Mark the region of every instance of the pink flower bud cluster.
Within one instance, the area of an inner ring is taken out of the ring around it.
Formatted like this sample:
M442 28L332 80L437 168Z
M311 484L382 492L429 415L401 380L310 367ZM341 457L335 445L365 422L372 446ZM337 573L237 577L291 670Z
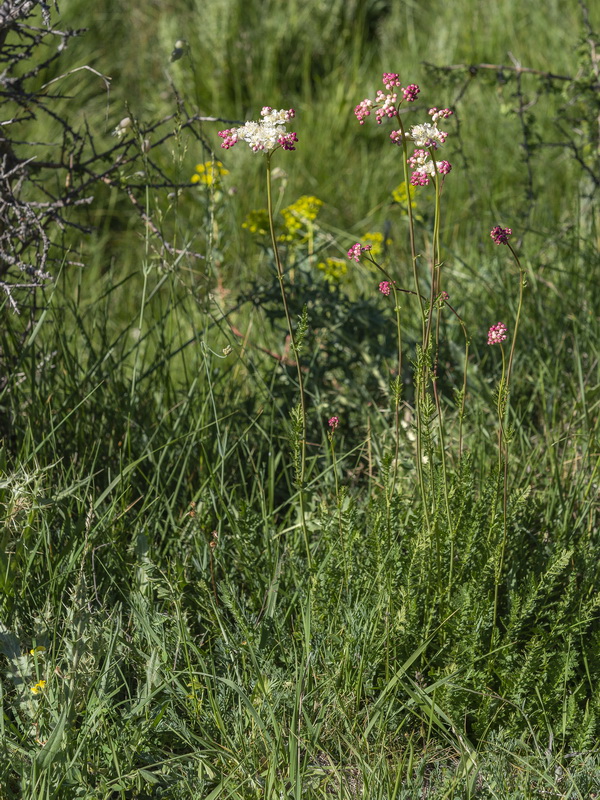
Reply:
M427 161L429 157L429 153L423 149L416 149L411 156L407 160L407 162L413 170L424 166Z
M420 90L416 84L410 84L402 89L398 73L383 73L383 82L386 92L379 89L374 100L368 98L363 100L355 107L354 112L358 121L362 126L366 117L370 116L372 110L375 110L377 124L381 124L384 118L392 118L398 115L399 93L396 89L401 89L401 95L400 102L414 102Z
M507 328L505 324L501 322L491 326L488 332L488 336L487 343L489 345L499 344L505 341L507 337Z
M224 149L228 149L233 146L237 143L238 139L237 131L234 129L226 129L228 130L219 131L217 135L224 140L221 146Z
M328 420L328 424L331 429L334 430L338 427L339 423L339 419L337 416L333 416Z
M358 242L350 248L347 254L348 259L354 260L358 263L362 252L369 251L371 250L371 245L363 246Z
M452 115L453 111L447 108L443 109L438 109L437 107L433 107L429 109L428 113L431 117L434 124L440 119L446 119Z
M512 229L508 228L503 228L499 226L496 226L491 230L490 235L496 245L507 244L509 238L512 234Z
M292 151L296 149L294 145L298 140L297 133L291 132L286 134L282 134L278 139L279 143L284 150Z
M389 295L391 291L391 285L389 281L382 281L379 285L379 291L386 296L390 296Z
M410 183L415 186L425 186L429 184L431 178L435 175L436 171L442 175L446 175L451 171L452 167L448 161L444 160L435 162L429 159L429 152L422 150L416 150L411 157L407 160L411 167L415 170L411 176Z
M410 184L414 186L425 186L429 185L430 179L426 172L422 171L415 171L412 175L410 179Z
M398 73L387 73L383 72L383 83L385 88L390 91L395 87L401 87L401 82Z
M416 100L420 90L419 86L415 84L411 84L403 89L403 99L407 102L413 102Z

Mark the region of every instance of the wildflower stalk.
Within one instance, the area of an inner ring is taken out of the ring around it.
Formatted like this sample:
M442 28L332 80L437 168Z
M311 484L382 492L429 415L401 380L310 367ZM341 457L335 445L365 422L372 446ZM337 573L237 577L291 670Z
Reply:
M389 532L391 495L396 488L399 463L400 425L400 405L402 389L402 342L401 319L401 307L399 301L399 295L402 290L397 289L395 282L385 268L380 265L372 256L368 254L368 259L385 277L393 293L394 299L394 308L396 324L397 356L397 377L392 386L394 401L395 439L394 466L390 490L386 489L388 528Z
M508 532L508 479L510 435L508 433L509 394L517 336L523 305L524 288L526 284L525 273L518 256L508 240L504 242L509 247L519 271L519 295L516 316L507 365L504 352L502 348L502 376L498 394L499 436L499 469L503 466L503 532L499 564L496 573L494 596L493 629L495 629L497 617L499 585L502 576Z
M497 396L497 412L499 425L498 434L498 475L503 470L503 533L499 563L495 573L492 636L496 626L498 606L499 588L503 567L506 541L507 537L507 490L508 468L508 449L505 428L505 413L508 396L508 386L506 382L507 371L504 350L501 344L502 366L502 373ZM492 647L493 639L489 646Z
M283 268L280 259L275 232L271 180L271 159L272 153L268 152L266 156L267 174L267 206L271 239L283 305L296 367L299 393L301 424L300 455L300 466L298 478L298 485L301 525L309 567L312 563L312 559L309 545L308 532L306 524L304 491L306 464L306 404L303 378L298 348L291 317L285 289Z
M397 113L397 118L401 135L403 158L403 166L405 185L407 189L407 204L409 223L409 234L415 293L418 299L420 311L422 331L422 340L425 344L425 310L420 290L414 230L414 220L410 198L410 180L408 166L408 156L407 139L401 117ZM417 435L416 442L417 476L424 512L427 530L429 534L431 529L423 467L423 434L421 392L417 391L415 395L415 408ZM420 383L424 391L425 383L423 379Z
M403 152L403 164L404 178L407 194L407 205L409 224L409 232L412 266L415 285L415 290L419 303L423 333L423 340L425 333L425 311L422 298L420 292L419 280L417 266L417 259L414 230L414 220L410 195L410 179L408 165L408 158L407 139L401 117L397 113L397 119L401 135L402 148Z
M440 457L442 470L444 499L450 542L450 560L448 592L452 584L454 555L454 530L450 508L449 497L449 484L447 471L444 424L440 395L438 388L439 345L442 302L441 290L440 231L441 205L441 182L435 159L435 150L432 146L430 152L435 168L435 210L432 261L432 290L428 323L430 328L434 305L436 309L435 344L432 383L437 416L440 446Z
M332 417L329 421L329 429L327 436L330 444L332 465L334 476L337 513L339 534L342 551L342 557L346 587L348 587L349 576L348 575L348 561L347 561L342 519L342 499L340 494L338 473L335 453L334 432L339 423L338 417Z

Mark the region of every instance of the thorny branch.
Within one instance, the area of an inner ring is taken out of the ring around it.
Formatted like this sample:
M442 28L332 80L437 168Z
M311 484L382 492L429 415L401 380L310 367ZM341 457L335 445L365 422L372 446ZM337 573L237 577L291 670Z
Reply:
M81 30L60 30L52 24L50 5L40 0L4 0L0 5L0 98L5 108L5 119L0 125L0 288L14 312L18 313L23 304L23 297L44 285L68 258L69 250L63 234L69 229L89 233L89 222L77 210L92 206L98 188L107 185L124 193L158 242L160 252L182 254L170 246L135 195L141 186L175 191L191 185L174 182L153 160L148 136L153 133L153 149L171 138L186 128L208 151L213 152L197 130L197 122L215 119L188 114L178 98L179 112L144 128L135 121L110 146L98 145L88 127L76 128L60 109L60 81L73 73L84 71L102 82L108 94L111 79L86 65L68 69L57 77L55 63L65 52L71 39L82 34ZM53 142L23 141L23 124L47 116L60 131ZM198 253L185 252L191 257L202 258ZM40 11L43 28L36 24Z

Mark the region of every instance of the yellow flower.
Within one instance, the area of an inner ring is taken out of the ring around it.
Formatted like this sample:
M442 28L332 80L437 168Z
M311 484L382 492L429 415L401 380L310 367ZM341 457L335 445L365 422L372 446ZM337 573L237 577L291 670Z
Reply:
M395 203L400 206L404 214L408 214L407 201L407 194L406 183L402 181L392 192L392 197ZM416 202L414 198L416 187L411 185L409 188L411 210L416 208ZM415 219L422 221L422 215L414 213L413 215Z
M371 245L370 255L376 260L382 253L384 244L384 235L380 232L365 233L361 238L361 246ZM392 243L391 239L386 239L385 244L386 247Z
M220 180L220 178L230 173L229 172L220 161L208 161L196 165L196 172L190 179L192 183L201 183L210 187L213 183L217 184Z
M46 684L46 680L40 680L37 684L31 687L30 686L30 690L33 694L37 694L36 695L45 688Z
M242 224L243 228L247 229L250 233L263 236L267 234L269 229L269 224L268 213L266 209L258 209L252 211L247 215L245 220Z
M332 284L340 282L347 272L347 264L343 259L335 258L328 258L323 262L317 263L317 268L323 272L325 280Z
M282 209L281 214L284 221L284 232L277 237L280 242L291 242L295 240L302 239L306 230L315 219L318 214L323 202L314 196L302 196L292 204ZM253 234L264 236L269 232L269 222L267 209L258 209L250 212L241 226Z
M297 236L315 220L323 204L321 200L314 196L309 196L303 195L292 204L281 211L284 221L286 232L279 237L283 241L290 241Z
M46 649L45 647L40 645L30 650L30 655L34 656L34 655L43 653L47 650Z

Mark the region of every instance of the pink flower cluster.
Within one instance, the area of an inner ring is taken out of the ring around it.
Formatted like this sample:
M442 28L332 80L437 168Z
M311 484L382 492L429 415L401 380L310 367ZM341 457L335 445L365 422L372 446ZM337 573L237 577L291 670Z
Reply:
M357 242L348 250L347 255L348 259L355 260L358 264L362 252L369 251L371 250L371 245L363 246L358 242Z
M453 113L453 111L447 108L443 109L438 109L437 107L433 107L429 109L428 113L431 117L434 124L440 119L446 119L450 117Z
M499 226L496 226L491 230L490 235L496 245L504 244L508 243L509 236L512 235L512 229L508 228L503 228Z
M333 416L328 420L328 424L331 429L334 430L338 427L339 423L339 419L337 416Z
M397 116L399 104L403 102L415 102L420 90L416 84L410 84L404 88L402 88L398 73L383 73L383 83L387 93L379 89L374 100L368 98L363 100L355 107L354 112L358 121L362 126L366 117L370 116L372 110L375 110L377 124L381 124L385 117L392 118ZM400 88L401 92L395 91Z
M491 326L488 332L488 336L487 343L489 345L499 344L505 341L507 337L507 328L505 324L501 322Z
M383 294L387 296L389 296L391 289L391 285L389 281L382 281L379 285L379 291Z
M410 180L411 184L417 186L424 186L429 184L430 178L434 176L436 172L442 175L447 175L452 169L451 165L447 160L435 161L431 159L428 151L422 149L418 149L406 160L414 171Z
M294 145L298 140L297 134L294 131L289 133L280 135L278 138L278 142L284 150L292 151L296 149Z

